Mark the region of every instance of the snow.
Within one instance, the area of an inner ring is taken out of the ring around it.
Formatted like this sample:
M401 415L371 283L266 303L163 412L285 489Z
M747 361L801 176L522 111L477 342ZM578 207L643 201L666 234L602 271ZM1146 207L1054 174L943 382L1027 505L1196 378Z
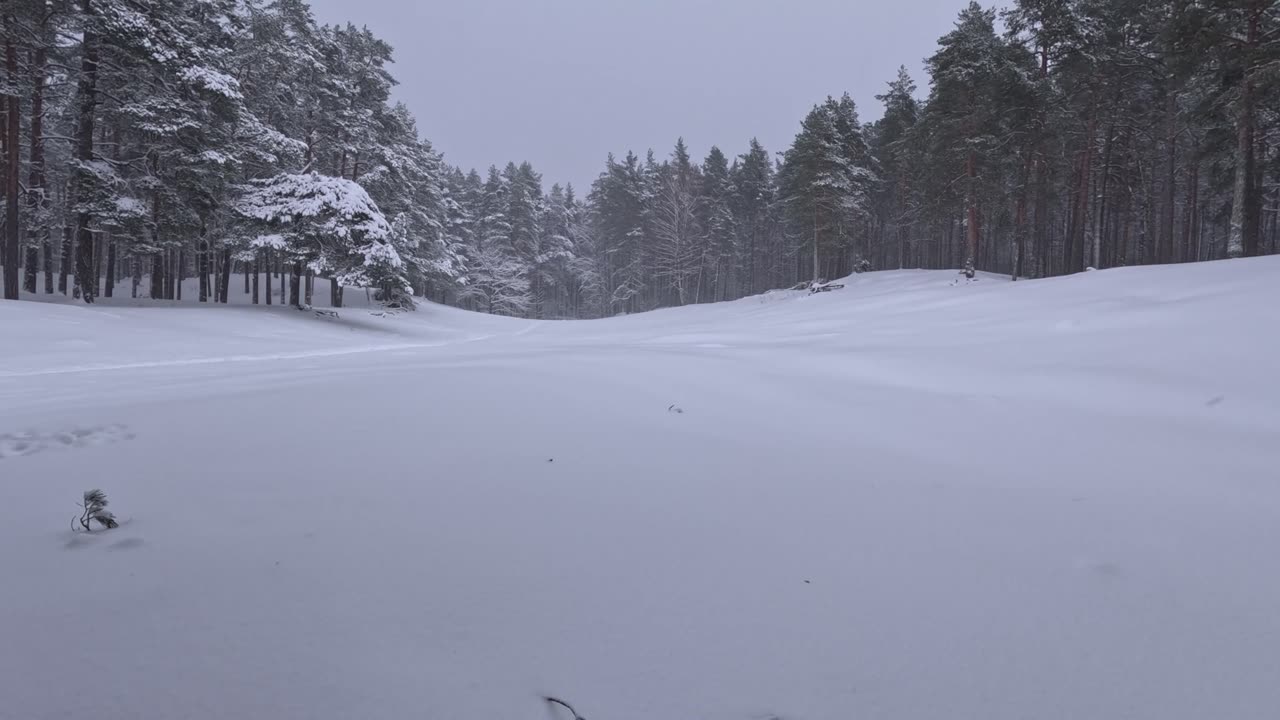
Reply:
M137 216L141 217L146 215L146 207L138 198L120 196L115 198L116 210L121 215Z
M261 248L284 249L288 245L287 240L283 235L277 234L263 234L257 236L250 241L250 245L255 248Z
M345 308L336 321L286 308L0 303L0 494L6 517L0 525L0 718L549 718L540 695L563 697L589 718L1187 719L1272 717L1280 702L1280 575L1273 570L1280 541L1280 389L1271 360L1280 352L1280 257L1182 266L1110 270L1045 281L955 283L955 273L914 271L861 274L833 293L777 292L747 300L587 322L538 322L482 316L432 305L397 315ZM123 527L90 536L69 528L83 491L103 488Z
M241 92L239 83L236 79L225 73L205 66L192 66L183 69L182 74L183 79L190 83L231 100L242 100L243 96Z
M290 222L305 218L320 218L325 235L347 240L357 231L366 239L383 240L390 236L390 227L375 203L358 183L350 180L311 173L307 174L281 174L270 180L252 184L249 190L236 206L237 211L246 217L266 222Z

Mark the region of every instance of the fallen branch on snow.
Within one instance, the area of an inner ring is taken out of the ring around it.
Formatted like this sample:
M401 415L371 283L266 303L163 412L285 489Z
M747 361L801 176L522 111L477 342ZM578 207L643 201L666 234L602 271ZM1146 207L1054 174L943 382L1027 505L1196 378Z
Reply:
M543 698L548 704L559 705L568 710L572 715L574 720L586 720L582 716L578 714L571 705L564 701L554 697L547 696Z

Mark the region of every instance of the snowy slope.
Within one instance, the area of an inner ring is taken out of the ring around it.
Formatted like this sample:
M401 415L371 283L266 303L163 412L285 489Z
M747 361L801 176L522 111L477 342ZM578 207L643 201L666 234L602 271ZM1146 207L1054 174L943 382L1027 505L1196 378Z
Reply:
M485 317L439 307L384 318L353 308L335 322L287 309L0 304L0 527L0 718L547 718L540 694L558 694L596 720L707 719L1266 719L1280 709L1280 390L1273 359L1280 355L1280 257L1245 261L1110 271L1016 285L994 276L959 286L951 273L917 271L859 275L843 291L812 297L785 292L729 303L589 322L541 323ZM68 526L80 492L101 486L127 524L106 534L73 535Z

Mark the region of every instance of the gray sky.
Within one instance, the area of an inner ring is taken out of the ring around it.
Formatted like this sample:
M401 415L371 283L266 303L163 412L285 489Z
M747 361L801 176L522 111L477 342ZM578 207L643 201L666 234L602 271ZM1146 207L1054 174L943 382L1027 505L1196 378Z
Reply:
M311 0L318 22L366 25L396 48L397 98L410 105L421 131L452 164L480 168L528 159L543 175L545 184L571 181L582 193L603 167L607 153L643 152L651 146L664 157L682 134L699 161L714 143L731 156L742 153L753 135L773 154L788 147L807 109L828 96L850 91L866 121L881 115L875 96L905 63L924 95L927 89L921 61L934 50L937 38L949 31L966 0L430 0Z

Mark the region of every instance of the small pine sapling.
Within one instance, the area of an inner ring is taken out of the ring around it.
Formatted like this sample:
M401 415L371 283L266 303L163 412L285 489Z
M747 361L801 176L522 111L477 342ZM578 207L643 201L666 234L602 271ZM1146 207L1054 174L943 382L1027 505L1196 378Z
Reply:
M95 489L84 493L82 506L82 513L78 520L85 532L91 532L94 520L106 529L112 529L118 527L118 522L112 512L106 509L109 503L104 494L101 490Z

